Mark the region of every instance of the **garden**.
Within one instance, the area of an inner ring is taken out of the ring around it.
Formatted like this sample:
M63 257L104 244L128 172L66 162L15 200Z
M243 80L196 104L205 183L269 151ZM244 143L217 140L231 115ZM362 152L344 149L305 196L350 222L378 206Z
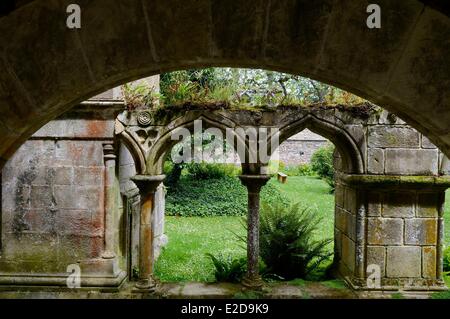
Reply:
M222 281L238 282L245 272L246 260L245 235L245 217L247 210L247 191L236 176L240 173L239 167L232 164L215 164L201 163L175 164L168 162L166 166L167 179L166 216L166 233L169 238L169 244L163 250L154 270L161 281L201 281L205 282ZM312 279L328 279L327 270L332 261L334 216L334 197L332 183L332 155L334 147L330 145L317 151L313 156L312 165L306 164L286 167L281 163L274 165L289 176L287 183L279 183L274 176L263 189L261 195L261 272L267 280L291 280L297 278Z

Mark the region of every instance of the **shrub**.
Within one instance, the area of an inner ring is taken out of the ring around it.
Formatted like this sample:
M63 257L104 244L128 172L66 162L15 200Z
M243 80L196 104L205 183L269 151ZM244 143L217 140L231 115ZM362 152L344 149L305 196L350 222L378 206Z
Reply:
M190 163L186 165L187 170L189 178L196 180L219 179L217 178L230 177L235 176L239 174L240 168L232 164L227 164L207 163L203 162L201 163Z
M181 178L179 182L175 185L168 187L166 199L166 214L180 216L241 216L246 214L247 210L247 190L241 183L238 178L227 176L223 178L206 180L194 180L187 176ZM261 191L261 198L267 202L282 201L288 203L288 201L273 184L269 182Z
M444 254L443 261L443 270L447 272L447 271L450 272L450 246L444 250L443 256Z
M237 283L241 281L246 272L247 268L247 260L245 257L237 258L232 259L230 255L226 257L222 255L215 256L211 254L205 254L210 258L214 265L215 269L214 275L217 282L230 282Z
M316 174L309 164L300 164L299 165L287 166L283 169L283 172L287 174L289 176L312 176L316 175Z
M217 257L209 253L205 255L207 255L212 261L214 265L215 269L215 278L217 282L231 282L236 283L240 282L243 278L247 271L247 257L235 258L234 259L230 256L224 256L220 253ZM266 273L266 267L260 259L259 264L259 272L263 277Z
M329 144L320 148L312 155L311 160L311 164L312 170L316 172L318 176L325 180L331 187L334 191L334 169L333 160L334 146L331 144Z
M313 235L317 228L317 225L322 221L307 209L300 209L298 204L286 208L284 205L276 202L272 204L263 203L261 211L260 244L261 258L267 266L267 271L288 280L296 278L304 278L319 267L323 261L327 260L332 254L327 250L327 246L333 239L326 239L318 241L313 240Z
M268 165L268 174L270 175L274 175L278 173L280 171L284 170L285 166L285 165L282 161L276 160L269 160Z

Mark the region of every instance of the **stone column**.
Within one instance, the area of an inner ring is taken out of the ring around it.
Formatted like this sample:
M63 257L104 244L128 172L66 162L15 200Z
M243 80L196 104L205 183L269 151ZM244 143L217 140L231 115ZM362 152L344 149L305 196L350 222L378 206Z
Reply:
M156 206L155 203L155 193L158 187L164 179L166 175L136 175L132 179L139 189L141 202L139 245L139 281L137 282L135 287L140 290L147 291L154 291L156 287L156 283L153 277L153 241L152 218Z
M115 257L114 242L114 231L115 227L114 224L115 220L114 216L117 209L116 202L117 190L115 189L116 167L116 158L114 146L114 142L103 143L104 161L105 165L104 184L104 196L105 200L104 204L105 224L105 240L104 251L102 254L102 259L111 259Z
M261 188L265 185L270 178L268 175L241 175L239 177L243 185L247 187L248 193L248 206L247 229L247 273L244 278L242 284L247 287L253 289L259 289L264 285L259 274L259 267L258 263L259 259L259 217L260 195Z

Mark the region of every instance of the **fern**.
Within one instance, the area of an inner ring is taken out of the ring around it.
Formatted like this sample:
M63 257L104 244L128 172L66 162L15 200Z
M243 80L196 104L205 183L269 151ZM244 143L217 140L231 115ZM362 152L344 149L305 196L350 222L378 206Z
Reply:
M278 203L270 205L263 203L261 209L260 246L262 259L268 267L267 271L288 280L296 278L304 278L318 267L333 254L326 249L328 245L333 239L328 239L317 241L313 240L314 233L321 220L307 209L300 209L298 204L286 208L284 204Z

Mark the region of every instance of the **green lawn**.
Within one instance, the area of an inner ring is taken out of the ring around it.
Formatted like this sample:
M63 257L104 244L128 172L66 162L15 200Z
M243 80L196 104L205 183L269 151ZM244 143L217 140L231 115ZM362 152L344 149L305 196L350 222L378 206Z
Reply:
M226 216L216 217L179 217L167 216L165 230L170 241L159 258L155 268L156 275L163 281L214 281L214 268L210 260L205 254L207 253L231 255L236 257L245 256L246 252L241 242L238 241L233 233L246 234L241 224L242 217L230 217ZM329 186L319 179L311 177L289 177L287 184L280 184L274 178L269 182L275 185L292 202L300 202L302 206L307 207L317 212L323 219L317 235L322 238L333 236L333 226L334 196L329 193Z
M334 237L334 194L330 193L330 186L322 180L316 177L290 176L286 184L280 184L274 178L269 182L274 185L293 203L299 203L301 206L309 209L316 213L322 220L322 221L318 226L317 239L330 238Z
M155 272L161 281L200 281L205 282L214 281L214 268L209 258L205 255L206 253L230 255L238 257L245 256L246 252L241 242L238 241L233 233L246 234L240 223L241 217L228 216L212 217L181 217L167 216L165 230L169 240L168 246L164 249L156 265Z

